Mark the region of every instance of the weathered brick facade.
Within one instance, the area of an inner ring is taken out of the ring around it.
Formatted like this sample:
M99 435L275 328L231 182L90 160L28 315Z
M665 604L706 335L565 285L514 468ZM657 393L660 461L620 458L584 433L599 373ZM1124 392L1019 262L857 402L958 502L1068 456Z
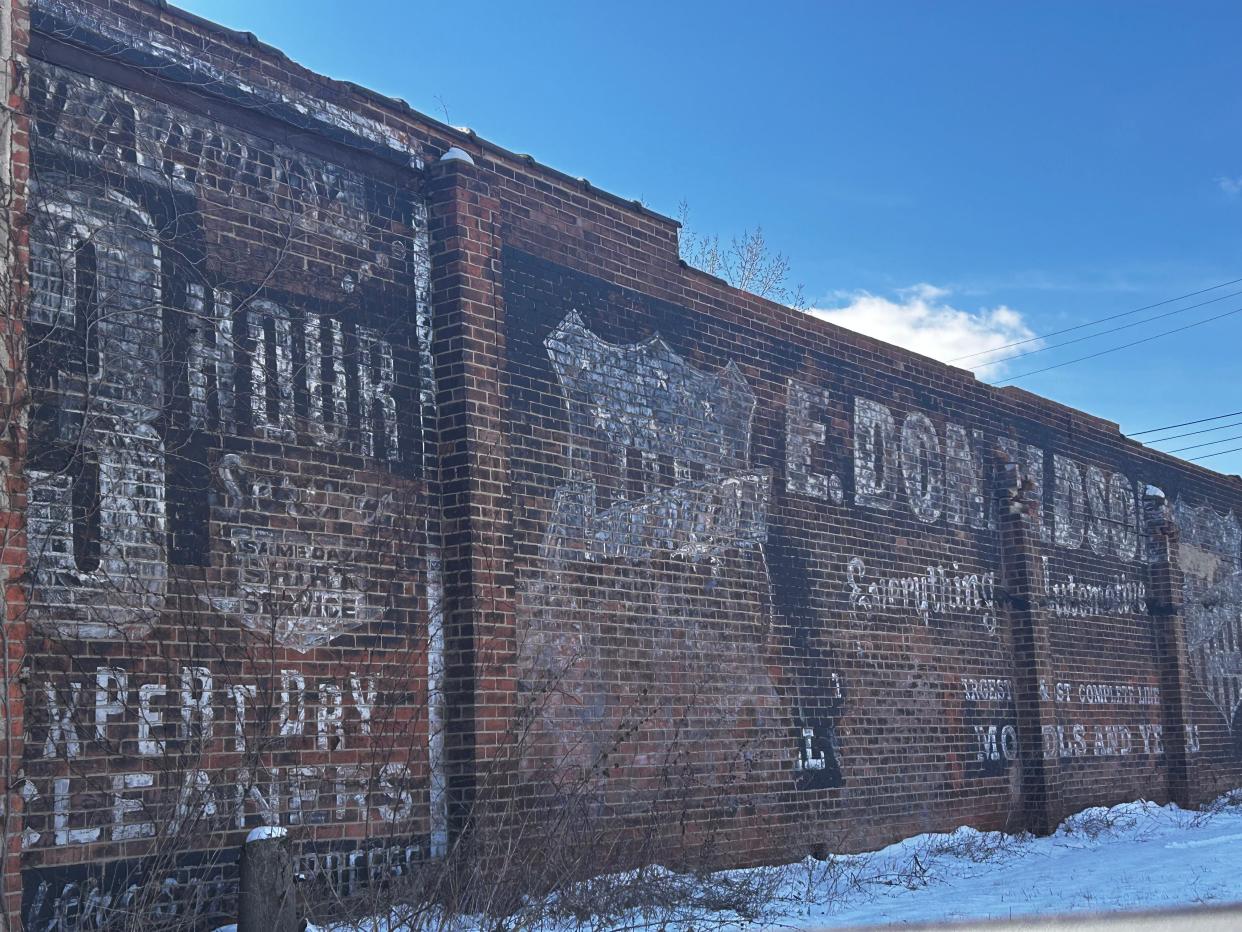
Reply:
M231 908L235 850L246 829L270 821L289 826L306 874L339 893L438 859L457 839L526 830L571 847L606 829L612 855L738 864L879 845L911 833L960 825L1047 830L1071 810L1140 796L1193 804L1242 776L1242 483L1141 448L1108 423L746 295L679 262L675 223L366 91L311 74L255 40L145 0L31 0L11 21L22 76L7 185L13 192L11 332L28 334L25 353L7 356L6 547L8 618L10 794L6 902L30 929L99 927L112 909L224 916Z

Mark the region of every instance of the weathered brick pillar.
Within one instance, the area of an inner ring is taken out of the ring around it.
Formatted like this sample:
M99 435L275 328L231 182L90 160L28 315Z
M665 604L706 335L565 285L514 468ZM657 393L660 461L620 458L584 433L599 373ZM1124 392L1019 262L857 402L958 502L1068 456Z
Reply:
M445 759L450 834L458 838L475 812L480 788L506 782L506 739L515 682L513 674L515 610L511 547L511 509L500 378L505 349L500 273L499 200L493 195L484 169L459 150L450 150L450 155L431 165L429 187L434 342L439 423L439 477L442 500L444 589Z
M25 478L26 426L28 403L25 332L26 274L28 251L26 188L29 164L29 124L25 107L29 13L26 0L0 0L0 163L0 257L0 305L4 310L0 328L0 567L6 607L0 639L0 664L4 677L3 734L0 738L0 759L6 791L3 812L3 857L0 929L20 929L21 884L20 863L23 822L21 784L24 735L25 689L20 677L26 645L26 606L23 580L27 563L25 528L26 485Z
M1041 590L1039 535L1034 521L1043 505L1017 464L998 454L996 473L1003 588L1013 641L1017 727L1021 751L1021 790L1024 827L1037 834L1051 833L1062 816L1059 781L1059 743L1056 739L1054 676L1048 633L1048 616L1038 597Z
M1155 631L1161 682L1162 728L1169 798L1183 808L1192 808L1196 803L1189 738L1194 727L1190 714L1190 669L1182 615L1183 601L1183 578L1179 563L1179 535L1163 494L1157 489L1148 486L1143 501L1147 540L1150 586L1148 596L1148 608Z

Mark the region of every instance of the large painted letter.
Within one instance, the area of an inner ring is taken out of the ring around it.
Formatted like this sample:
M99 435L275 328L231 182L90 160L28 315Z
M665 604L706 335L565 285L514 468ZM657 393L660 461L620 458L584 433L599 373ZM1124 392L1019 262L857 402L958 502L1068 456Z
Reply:
M916 518L925 523L933 523L938 520L943 510L944 464L939 443L934 426L928 417L915 411L907 416L902 428L901 443L901 470L911 509Z
M898 451L895 421L891 412L886 406L863 398L856 397L854 423L855 499L858 504L882 510L890 510L895 502Z
M1055 479L1054 502L1054 537L1057 545L1071 549L1078 549L1082 546L1085 530L1085 506L1081 471L1073 461L1059 454L1054 454L1054 473Z
M825 424L812 418L812 405L823 407L828 404L828 394L825 390L813 388L790 378L787 384L786 431L786 487L788 491L827 501L830 496L829 476L812 471L811 466L815 449L824 445L828 436Z

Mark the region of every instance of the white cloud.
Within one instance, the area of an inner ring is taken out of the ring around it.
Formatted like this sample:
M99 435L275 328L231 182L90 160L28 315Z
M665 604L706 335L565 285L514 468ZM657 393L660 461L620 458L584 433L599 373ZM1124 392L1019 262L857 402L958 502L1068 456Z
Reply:
M929 284L920 284L897 292L895 300L865 292L856 292L845 297L849 302L838 308L813 308L808 312L827 321L945 362L956 360L953 365L973 370L981 376L996 377L1006 365L993 360L1040 347L1038 340L1000 352L972 355L1033 338L1035 334L1026 324L1020 312L1003 305L971 311L959 309L948 302L949 291Z
M1242 193L1242 176L1237 177L1221 177L1216 180L1222 191L1231 196L1236 196Z

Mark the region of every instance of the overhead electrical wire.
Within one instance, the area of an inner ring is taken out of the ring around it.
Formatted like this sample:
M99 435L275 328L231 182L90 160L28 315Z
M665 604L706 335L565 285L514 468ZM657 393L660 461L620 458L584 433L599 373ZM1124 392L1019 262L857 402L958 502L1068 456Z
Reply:
M1147 444L1156 444L1215 431L1240 426L1242 426L1242 421L1233 421L1225 424L1183 433L1166 436L1143 442Z
M1071 332L1159 307L1235 284L1242 283L1242 277L1203 289L1123 312L1059 330L1037 335L986 350L978 351L947 360L948 364L992 353Z
M1160 338L1191 329L1229 317L1242 312L1242 306L1217 315L1179 327L1168 330L1134 341L1038 369L1018 374L999 381L992 384L999 386L1076 363L1096 358L1153 341Z
M1242 447L1238 447L1222 451L1219 451L1195 457L1189 459L1190 462L1195 462L1200 460L1230 453L1234 453L1242 451Z
M1069 340L995 359L979 364L986 366L998 364L1093 339L1175 315L1224 300L1242 295L1242 291L1235 291L1208 300L1132 322Z
M1178 428L1222 419L1242 415L1242 410L1229 413L1177 423L1160 427L1147 429L1130 433L1126 436L1135 437L1151 433L1159 432Z
M1187 446L1162 452L1173 453L1177 453L1188 450L1197 449L1205 446L1209 446L1236 440L1242 440L1242 435L1237 435L1216 440Z

